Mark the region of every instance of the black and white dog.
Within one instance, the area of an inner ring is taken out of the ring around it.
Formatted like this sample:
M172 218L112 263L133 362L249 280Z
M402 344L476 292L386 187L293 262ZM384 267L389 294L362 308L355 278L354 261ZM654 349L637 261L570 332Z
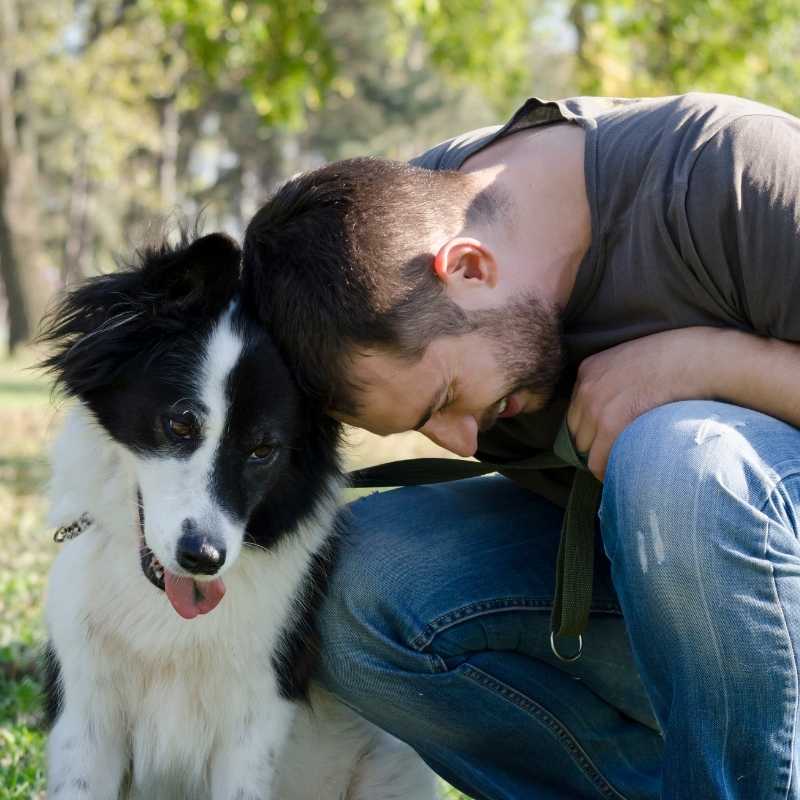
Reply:
M144 251L139 266L90 280L69 294L51 317L44 337L55 348L46 363L65 392L76 399L53 451L52 520L66 541L51 571L46 612L49 635L49 704L54 726L48 741L50 800L116 800L120 797L154 800L430 800L436 795L433 775L411 749L367 723L308 681L314 655L314 615L335 550L333 518L340 484L336 425L306 405L270 340L237 301L240 249L221 233L194 240Z

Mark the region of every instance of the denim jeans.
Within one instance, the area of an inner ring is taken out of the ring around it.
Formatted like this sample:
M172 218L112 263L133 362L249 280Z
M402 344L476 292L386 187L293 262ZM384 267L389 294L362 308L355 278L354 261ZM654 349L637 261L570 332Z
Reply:
M353 503L344 513L345 545L320 619L323 641L319 679L351 707L410 744L446 780L477 800L569 800L607 798L683 800L800 798L795 760L800 632L800 431L765 415L722 403L691 401L662 406L637 419L616 441L607 470L598 526L592 616L580 660L562 663L549 650L549 621L562 510L497 476L375 494Z

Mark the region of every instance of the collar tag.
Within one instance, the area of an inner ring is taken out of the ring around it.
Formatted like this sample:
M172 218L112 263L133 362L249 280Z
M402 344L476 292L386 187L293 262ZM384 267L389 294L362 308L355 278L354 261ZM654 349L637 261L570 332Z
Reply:
M66 525L59 527L55 532L53 536L53 540L58 543L63 543L64 541L74 539L83 532L94 522L88 513L84 511L78 519Z

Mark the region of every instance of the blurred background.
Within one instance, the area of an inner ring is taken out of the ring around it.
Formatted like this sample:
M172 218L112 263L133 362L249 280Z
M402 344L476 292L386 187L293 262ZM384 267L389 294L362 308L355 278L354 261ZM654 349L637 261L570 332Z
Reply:
M40 376L26 369L35 357L27 345L52 294L82 277L110 270L142 243L202 215L204 230L223 229L237 236L272 189L294 173L334 159L367 153L406 159L438 141L469 129L502 121L528 96L673 94L693 89L745 95L800 114L800 0L282 0L0 0L0 689L0 800L44 798L40 693L34 662L42 637L40 613L46 571L54 551L43 521L42 487L47 475L44 453L60 414ZM379 440L357 433L347 453L350 465L431 451L416 435Z

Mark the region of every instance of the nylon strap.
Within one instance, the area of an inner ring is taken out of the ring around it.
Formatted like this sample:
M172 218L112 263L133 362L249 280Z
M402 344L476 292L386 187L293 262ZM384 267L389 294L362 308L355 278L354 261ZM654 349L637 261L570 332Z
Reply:
M592 597L595 527L594 523L603 485L588 471L578 470L575 474L563 522L557 561L555 595L550 628L556 636L581 636L587 627Z
M348 474L349 482L353 488L370 488L419 485L444 482L480 476L500 471L564 468L570 466L553 453L543 453L530 458L503 464L497 464L484 461L471 461L453 458L422 458L399 460L353 471Z

